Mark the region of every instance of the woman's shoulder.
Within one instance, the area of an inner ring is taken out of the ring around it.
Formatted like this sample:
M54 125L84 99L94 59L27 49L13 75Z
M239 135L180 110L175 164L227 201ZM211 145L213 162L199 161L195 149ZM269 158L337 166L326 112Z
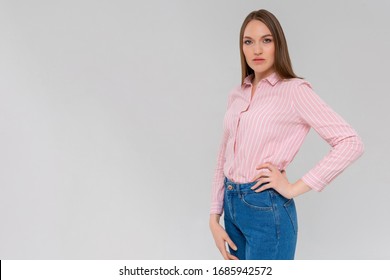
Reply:
M312 88L312 86L310 82L303 78L291 78L289 79L282 79L281 81L281 85L287 87L291 88L292 89L296 89L302 86L306 86L310 88Z
M245 85L238 84L234 86L230 89L229 94L229 96L238 95L236 94L241 95L243 93L245 86Z

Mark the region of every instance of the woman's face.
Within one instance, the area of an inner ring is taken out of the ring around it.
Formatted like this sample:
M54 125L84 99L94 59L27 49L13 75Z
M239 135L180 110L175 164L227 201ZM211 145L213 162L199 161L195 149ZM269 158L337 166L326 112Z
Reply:
M244 31L243 40L243 46L242 46L246 61L249 66L255 73L256 79L261 79L266 77L274 71L274 59L275 47L273 38L271 32L265 24L258 20L251 20L247 25Z

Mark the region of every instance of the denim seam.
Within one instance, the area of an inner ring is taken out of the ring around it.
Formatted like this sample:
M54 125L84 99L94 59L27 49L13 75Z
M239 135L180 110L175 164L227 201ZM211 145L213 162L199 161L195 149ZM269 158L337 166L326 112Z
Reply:
M297 226L293 220L292 213L291 214L289 208L293 201L291 198L290 200L289 200L283 205L285 210L286 211L289 218L293 227L295 235L298 231Z
M229 194L229 193L226 189L225 193L226 192L227 205L229 211L229 215L232 222L234 223L235 219L233 218L235 218L233 213L232 198Z
M270 192L272 201L272 203L274 211L274 216L276 228L276 235L279 242L280 236L280 219L279 212L277 206L275 202L275 196L274 192Z

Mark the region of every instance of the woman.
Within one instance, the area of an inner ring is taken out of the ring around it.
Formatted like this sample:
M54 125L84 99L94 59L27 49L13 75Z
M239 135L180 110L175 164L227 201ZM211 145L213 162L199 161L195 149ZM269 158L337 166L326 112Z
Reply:
M320 191L363 153L363 144L356 132L346 121L329 107L312 89L308 82L296 76L292 69L284 33L276 17L265 9L250 13L243 22L240 33L240 48L242 71L242 83L231 91L224 120L224 131L213 182L210 218L210 227L216 244L224 259L294 259L298 228L294 198L311 190ZM311 127L325 140L331 145L332 149L322 160L295 183L289 183L284 171L298 151ZM219 223L220 217L224 211L225 230ZM229 252L225 249L228 243Z

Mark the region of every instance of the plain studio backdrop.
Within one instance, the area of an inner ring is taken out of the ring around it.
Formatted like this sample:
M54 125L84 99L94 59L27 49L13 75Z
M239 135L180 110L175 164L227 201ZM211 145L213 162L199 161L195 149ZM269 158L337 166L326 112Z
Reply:
M124 1L86 1L26 1L0 1L0 259L221 259L208 226L212 182L222 131L222 122L230 89L240 83L239 29L248 12L264 8L275 14L284 28L295 72L311 82L316 93L355 128L365 143L365 153L320 193L313 191L296 198L299 223L299 232L296 259L390 259L390 221L389 216L390 174L388 161L390 155L388 67L389 63L389 1L224 1ZM286 170L290 181L295 182L329 152L330 146L312 129L292 164Z

